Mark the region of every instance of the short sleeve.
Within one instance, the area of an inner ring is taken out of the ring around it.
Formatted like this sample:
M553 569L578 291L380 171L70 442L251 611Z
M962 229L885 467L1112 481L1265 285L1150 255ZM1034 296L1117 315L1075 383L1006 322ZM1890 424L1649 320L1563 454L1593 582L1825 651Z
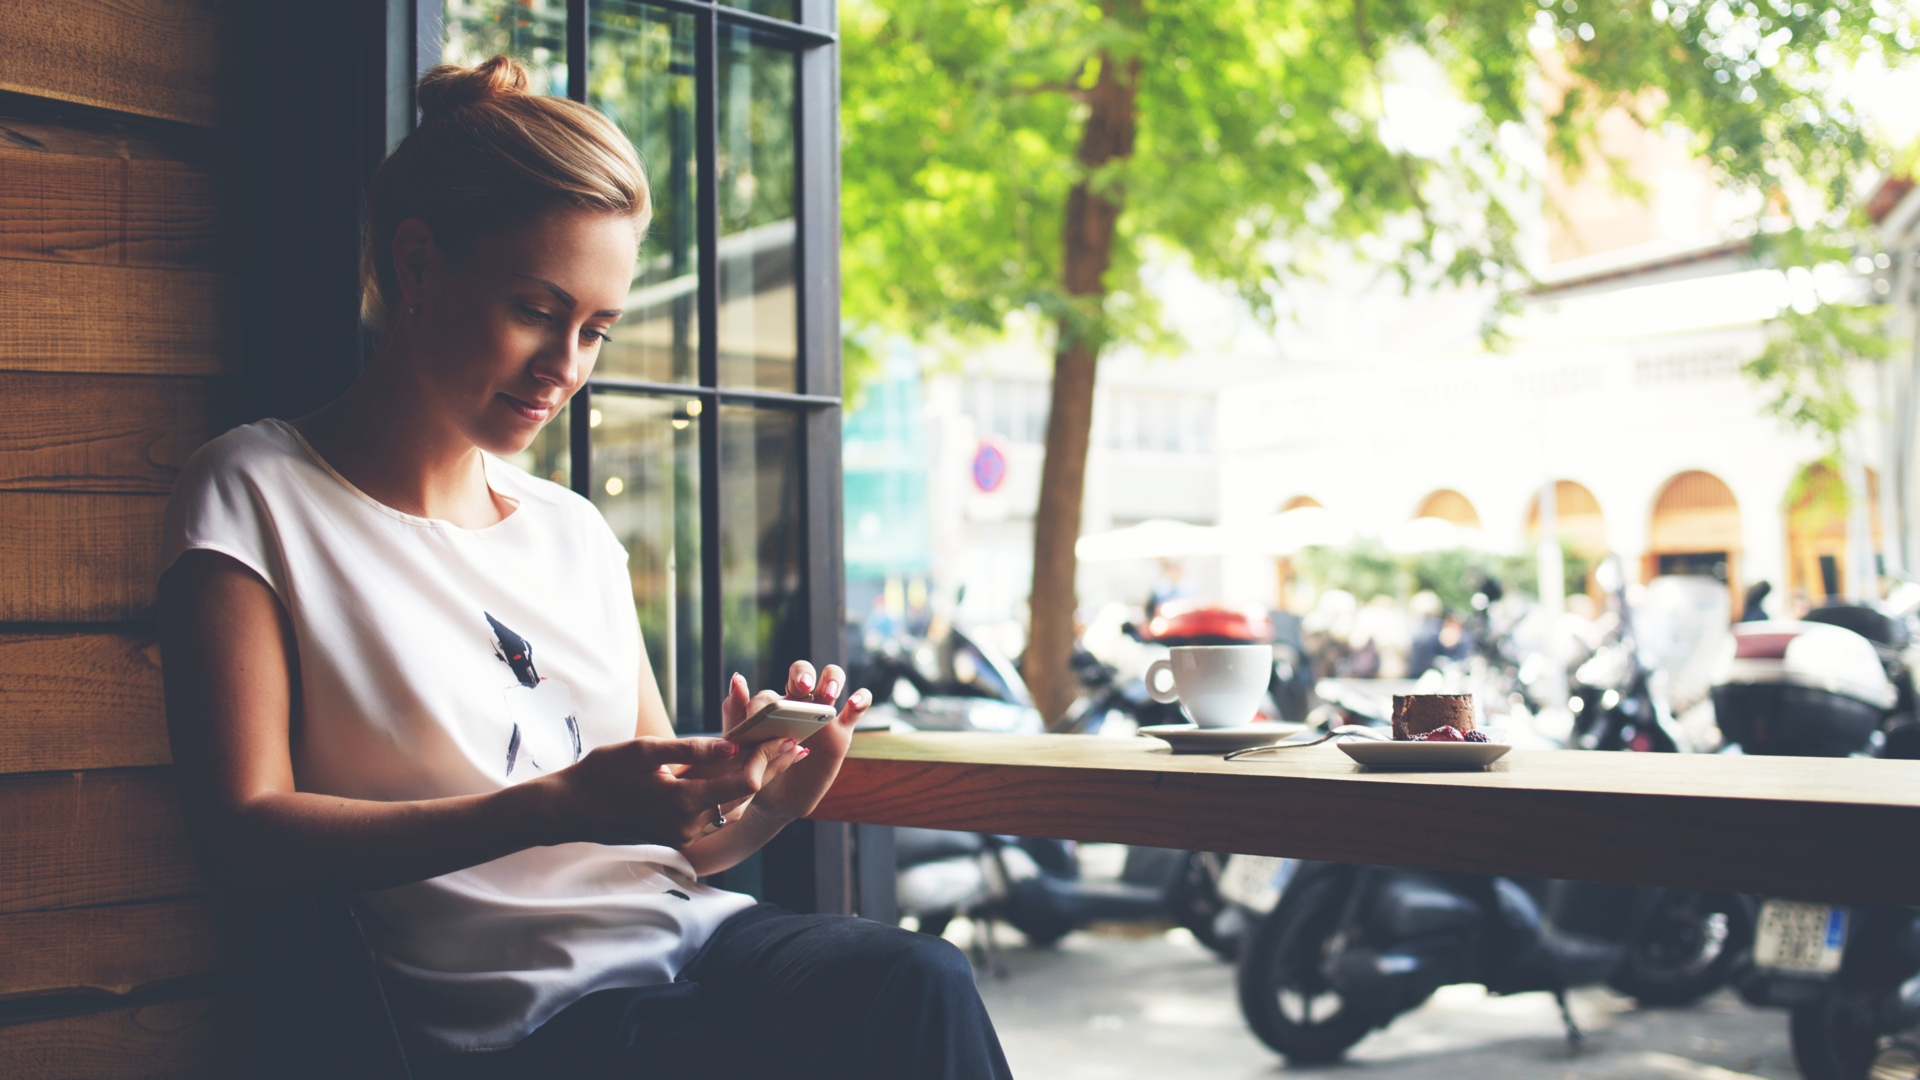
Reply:
M159 573L163 576L189 549L214 551L236 560L259 575L285 601L287 595L284 564L268 500L258 475L285 452L260 434L255 425L235 429L210 442L193 455L179 474L165 515Z

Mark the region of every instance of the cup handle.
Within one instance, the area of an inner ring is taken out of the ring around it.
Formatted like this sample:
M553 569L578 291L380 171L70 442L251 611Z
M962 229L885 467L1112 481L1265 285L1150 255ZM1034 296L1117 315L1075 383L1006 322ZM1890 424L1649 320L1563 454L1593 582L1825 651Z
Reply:
M1153 661L1146 670L1144 677L1145 688L1150 698L1157 703L1166 704L1177 702L1179 698L1177 687L1174 682L1170 662L1164 658ZM1164 673L1167 689L1163 692L1159 686Z

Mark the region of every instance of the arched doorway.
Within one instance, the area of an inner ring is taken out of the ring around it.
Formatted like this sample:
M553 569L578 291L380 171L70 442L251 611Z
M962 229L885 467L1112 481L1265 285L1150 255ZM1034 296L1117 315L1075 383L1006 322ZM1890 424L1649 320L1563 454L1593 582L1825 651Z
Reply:
M1675 475L1662 486L1652 510L1647 551L1643 559L1642 578L1648 580L1657 575L1693 575L1715 578L1727 587L1731 605L1742 595L1739 561L1742 547L1741 521L1737 502L1730 488L1717 477L1704 471L1690 470Z
M1583 484L1563 479L1555 482L1556 531L1563 545L1571 551L1584 568L1577 583L1570 578L1567 583L1570 593L1575 587L1598 600L1602 599L1592 578L1591 570L1610 550L1606 537L1604 516L1597 498ZM1539 495L1537 491L1529 500L1527 515L1527 537L1530 545L1538 545L1541 539Z
M1847 547L1847 522L1852 499L1862 494L1850 492L1834 469L1823 461L1804 466L1796 476L1787 496L1787 585L1790 601L1814 604L1846 594L1851 576ZM1881 540L1877 472L1869 467L1865 472L1873 547L1879 551Z
M1480 518L1472 504L1463 494L1451 489L1439 489L1430 493L1422 499L1414 515L1415 518L1434 518L1447 521L1460 526L1477 530L1481 528Z

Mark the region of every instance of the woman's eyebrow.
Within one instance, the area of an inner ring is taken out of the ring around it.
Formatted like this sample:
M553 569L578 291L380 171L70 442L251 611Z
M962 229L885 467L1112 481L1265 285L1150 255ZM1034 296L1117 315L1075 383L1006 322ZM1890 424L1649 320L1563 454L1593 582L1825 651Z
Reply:
M552 281L514 272L513 276L543 285L570 311L577 307L577 302L573 296ZM613 309L603 309L594 313L596 317L619 318L625 312Z

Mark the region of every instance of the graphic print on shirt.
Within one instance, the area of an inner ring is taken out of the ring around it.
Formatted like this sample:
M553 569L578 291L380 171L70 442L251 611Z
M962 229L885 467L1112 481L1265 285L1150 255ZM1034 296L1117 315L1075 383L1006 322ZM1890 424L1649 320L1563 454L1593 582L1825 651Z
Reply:
M533 661L533 644L489 613L483 612L491 629L494 655L510 668L516 682L501 689L512 726L505 752L505 776L512 777L517 766L524 764L537 772L578 761L583 752L575 704L569 687L558 680L540 677Z

